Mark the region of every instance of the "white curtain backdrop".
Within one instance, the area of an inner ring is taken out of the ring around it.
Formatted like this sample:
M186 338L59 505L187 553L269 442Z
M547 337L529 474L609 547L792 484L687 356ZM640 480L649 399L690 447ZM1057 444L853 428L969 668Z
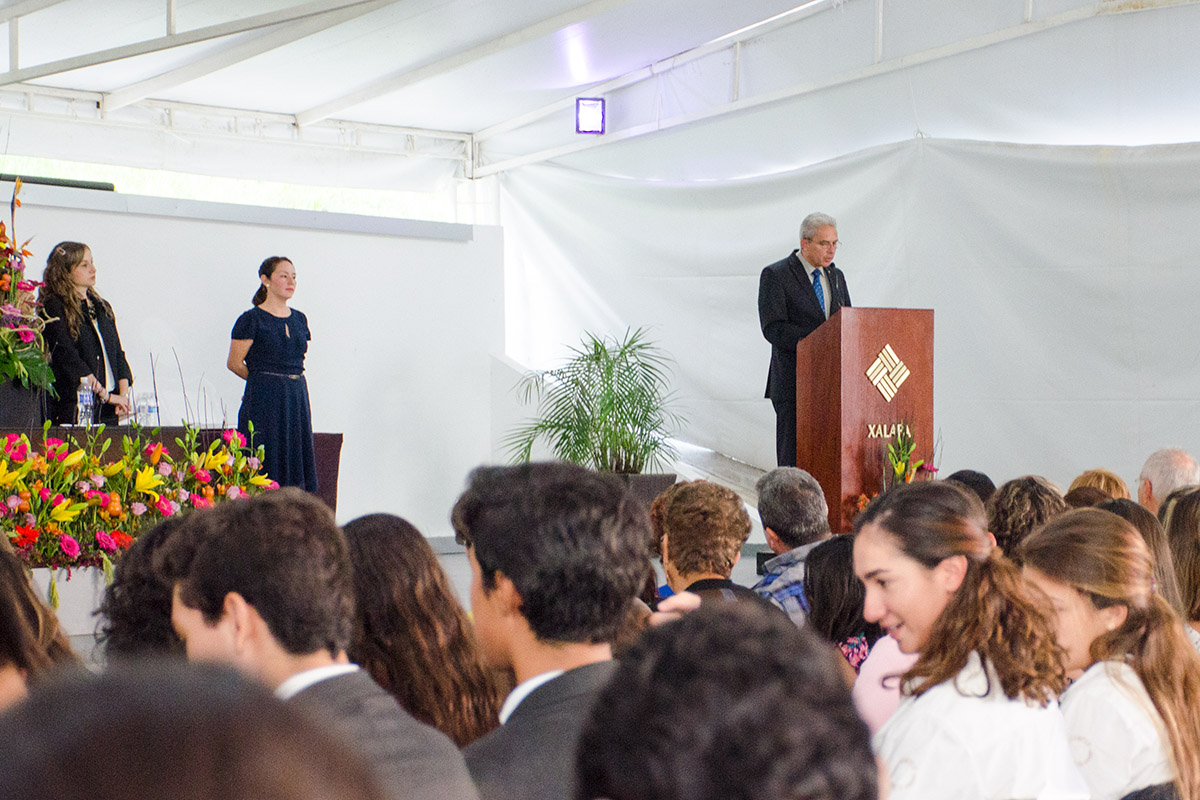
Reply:
M731 182L678 184L601 177L550 164L523 168L502 176L501 214L505 230L507 350L514 359L532 366L548 366L585 330L610 333L646 324L678 362L676 380L681 409L690 420L681 437L763 467L773 466L773 413L762 397L770 349L758 330L756 299L759 270L798 247L798 225L804 214L818 209L838 217L842 246L838 256L856 306L931 308L935 310L935 416L943 474L961 468L981 469L999 481L1036 472L1064 485L1082 470L1104 465L1133 483L1145 457L1157 447L1181 446L1200 454L1200 375L1195 316L1200 284L1192 239L1200 213L1200 144L1133 147L1045 146L917 139L867 150L771 177Z

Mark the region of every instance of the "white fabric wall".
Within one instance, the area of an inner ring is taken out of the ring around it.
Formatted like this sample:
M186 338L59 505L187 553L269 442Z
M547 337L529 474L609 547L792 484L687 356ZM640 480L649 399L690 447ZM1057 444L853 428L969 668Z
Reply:
M448 514L470 468L490 459L490 356L502 350L502 240L499 228L457 226L242 207L243 223L219 219L230 207L139 198L26 186L16 222L20 238L35 235L29 275L39 276L48 249L64 238L89 244L98 269L97 289L113 304L138 393L151 390L150 353L155 353L163 424L177 424L184 415L181 368L195 421L235 425L244 383L225 368L232 324L250 306L258 265L268 254L288 255L298 268L298 288L293 305L307 315L313 336L306 362L315 431L343 432L338 518L343 522L370 511L400 513L429 536L450 535Z
M502 178L502 220L506 233L506 300L509 355L523 363L546 366L585 330L616 333L628 326L653 325L656 339L678 359L678 392L690 422L682 437L760 466L773 466L773 413L762 395L770 348L758 330L756 299L759 270L796 248L798 222L808 211L823 210L839 218L839 258L856 305L935 309L935 422L943 441L942 469L981 468L998 482L1033 471L1065 484L1083 469L1105 465L1132 483L1149 451L1173 444L1200 454L1200 377L1194 307L1200 288L1191 239L1200 212L1200 144L1129 148L1014 145L920 139L866 150L801 169L752 180L683 184L601 177L558 166L525 167Z

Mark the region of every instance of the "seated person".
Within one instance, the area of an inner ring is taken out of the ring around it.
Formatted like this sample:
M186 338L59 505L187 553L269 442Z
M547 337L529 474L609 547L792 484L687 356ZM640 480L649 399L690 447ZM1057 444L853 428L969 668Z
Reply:
M327 505L298 488L286 488L189 514L161 548L155 560L156 568L173 588L172 621L190 660L227 663L267 685L276 695L326 725L373 767L385 790L393 797L474 800L477 796L460 752L446 735L412 717L364 671L346 658L354 621L353 588L347 542Z
M1029 475L1004 482L986 502L987 528L1004 554L1011 559L1016 556L1020 543L1036 528L1069 509L1060 491L1052 483L1040 476Z
M764 601L748 588L734 584L729 576L740 558L742 546L748 538L751 526L750 519L738 495L729 489L707 481L699 480L675 485L675 489L663 511L663 531L658 543L668 584L674 593L687 591L697 594L705 601L742 600Z
M808 472L794 467L779 467L763 475L756 483L758 511L767 543L776 556L765 563L763 578L753 587L754 591L780 606L797 625L802 625L809 607L805 591L806 559L809 553L830 536L827 501L820 485Z
M571 798L574 755L581 728L595 697L613 673L612 646L644 582L649 559L649 526L645 511L618 478L566 463L536 463L509 467L486 467L475 470L451 514L458 541L466 546L472 573L471 605L483 657L493 668L513 670L517 683L499 711L500 726L467 746L463 752L483 800Z
M624 657L594 706L578 748L576 799L630 800L685 798L689 800L763 800L767 798L804 798L808 800L875 800L878 796L878 772L865 725L855 713L835 655L821 640L763 604L711 604L649 631Z

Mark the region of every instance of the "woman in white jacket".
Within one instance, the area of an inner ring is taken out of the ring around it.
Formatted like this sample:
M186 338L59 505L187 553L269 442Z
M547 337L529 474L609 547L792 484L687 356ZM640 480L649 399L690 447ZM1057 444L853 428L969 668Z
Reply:
M1132 524L1110 512L1081 508L1051 521L1024 541L1021 551L1026 578L1048 596L1055 614L1057 635L1068 675L1076 680L1061 697L1073 754L1096 800L1114 800L1150 786L1174 785L1175 796L1187 800L1200 799L1200 658L1190 644L1178 615L1154 589L1154 563L1146 544Z
M987 530L985 513L977 497L947 482L902 485L882 495L856 520L855 571L866 587L864 617L883 626L904 652L919 654L916 662L903 676L899 708L874 738L875 750L889 769L893 800L1009 800L1014 797L1047 800L1086 800L1090 794L1069 753L1064 721L1055 699L1067 683L1049 622L1037 597L1015 566L1001 554Z

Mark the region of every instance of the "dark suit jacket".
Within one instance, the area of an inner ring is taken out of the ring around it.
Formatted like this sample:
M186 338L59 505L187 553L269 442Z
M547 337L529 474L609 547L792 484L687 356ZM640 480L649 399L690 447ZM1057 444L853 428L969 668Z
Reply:
M526 697L503 725L464 748L468 767L483 800L570 800L574 795L576 747L596 696L606 684L617 667L615 660L575 668L539 687Z
M461 753L445 734L416 720L406 711L363 670L321 681L301 691L288 701L305 711L321 725L333 727L356 753L374 769L388 795L394 798L420 798L426 800L476 800L478 795L471 781Z
M764 337L773 345L765 396L777 403L789 401L794 403L796 396L796 344L826 320L817 302L815 292L796 250L791 255L764 268L761 272L758 301L760 324ZM831 296L828 300L831 316L842 307L850 307L851 303L844 275L832 262L826 270Z
M57 423L75 423L76 394L82 377L91 374L103 383L106 377L104 365L106 360L115 381L127 380L132 384L132 375L116 329L115 318L103 304L98 303L96 324L104 338L104 347L92 326L85 309L78 336L72 337L66 321L63 303L58 297L46 297L43 307L43 317L55 320L46 324L44 334L50 354L50 362L55 378L54 388L58 395L57 399L51 398L50 417ZM117 389L116 385L104 388Z

